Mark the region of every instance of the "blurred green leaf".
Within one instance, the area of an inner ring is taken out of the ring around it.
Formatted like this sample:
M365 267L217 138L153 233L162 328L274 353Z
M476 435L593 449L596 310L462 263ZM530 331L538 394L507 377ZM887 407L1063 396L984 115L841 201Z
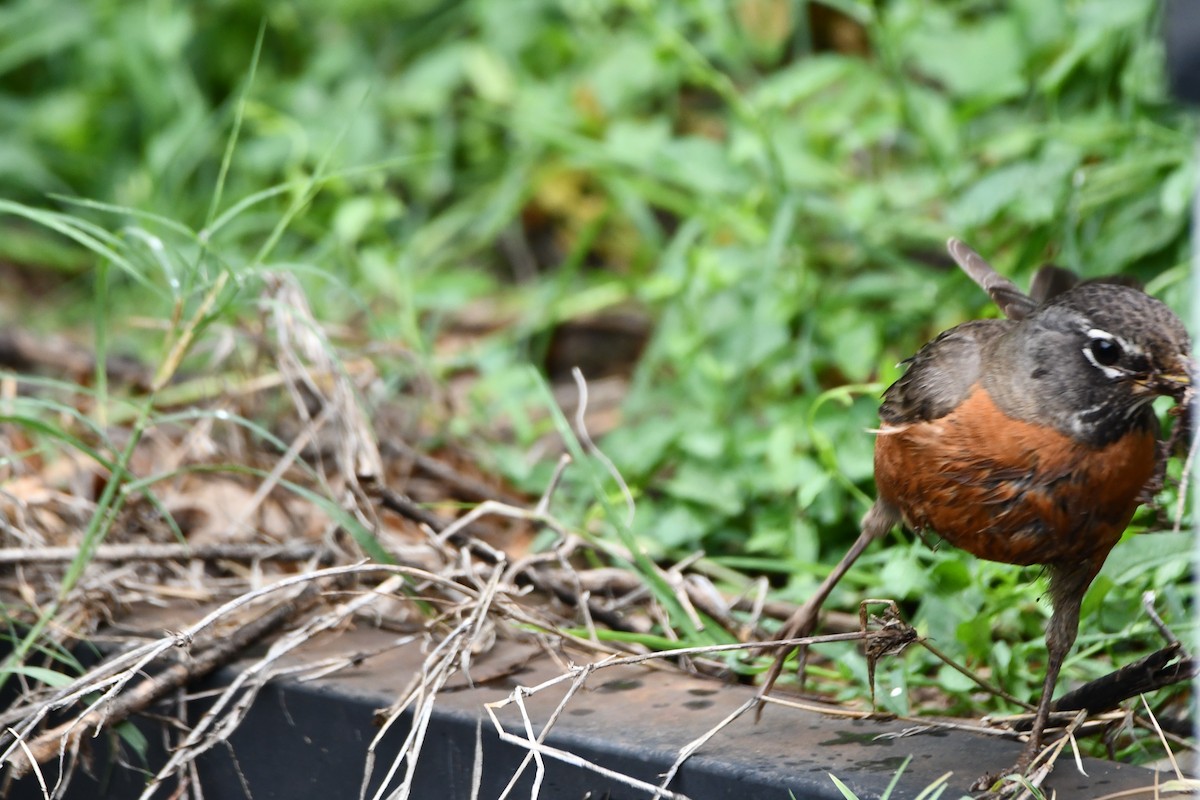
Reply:
M726 467L718 465L705 465L695 462L684 462L673 476L665 482L664 489L675 497L687 500L726 516L732 516L742 511L744 498L737 480Z
M991 222L1000 211L1008 211L1021 221L1032 223L1051 222L1060 211L1070 191L1070 177L1078 163L1078 157L1061 148L1036 161L1021 162L994 170L973 185L957 199L949 211L949 219L956 226L965 230Z
M904 39L906 51L918 70L944 85L953 94L964 99L999 101L1019 96L1027 90L1024 75L1025 50L1016 19L1005 16L993 16L973 24L953 25L946 23L917 30ZM931 20L946 20L944 15L930 14Z
M73 675L38 666L17 664L7 667L6 671L24 676L52 688L58 688L68 685L76 679Z

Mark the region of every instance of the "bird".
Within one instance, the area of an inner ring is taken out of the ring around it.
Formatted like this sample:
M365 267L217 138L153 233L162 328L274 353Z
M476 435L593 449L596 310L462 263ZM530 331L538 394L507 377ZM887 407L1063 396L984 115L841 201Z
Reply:
M1045 565L1052 611L1045 633L1047 653L1045 680L1027 741L1012 771L1025 774L1040 752L1059 672L1076 639L1083 596L1133 516L1157 470L1159 424L1151 402L1162 395L1187 405L1194 371L1189 335L1171 308L1121 277L1081 281L1069 270L1047 266L1038 272L1027 295L972 249L953 237L946 245L951 257L993 300L1005 318L967 321L940 334L905 362L906 372L884 392L873 454L877 497L863 519L860 534L839 564L781 629L780 640L811 635L828 594L865 549L899 523L919 533L928 531L979 558L1016 565ZM790 649L779 651L758 695L765 696L779 675Z

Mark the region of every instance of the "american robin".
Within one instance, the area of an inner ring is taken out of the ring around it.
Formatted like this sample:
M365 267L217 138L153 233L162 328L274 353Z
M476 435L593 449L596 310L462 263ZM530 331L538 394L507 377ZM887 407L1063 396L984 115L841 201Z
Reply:
M947 246L954 260L990 294L1007 318L966 322L941 334L907 361L907 372L884 393L875 448L877 498L863 520L860 537L811 598L787 622L780 638L808 636L828 593L867 546L901 521L916 531L928 530L978 557L1018 565L1046 565L1053 612L1046 631L1048 656L1045 681L1030 737L1015 767L1023 773L1038 754L1058 673L1077 636L1081 599L1138 507L1140 494L1156 472L1158 423L1150 401L1162 394L1182 400L1191 382L1190 341L1182 322L1167 306L1134 287L1114 280L1078 282L1072 273L1054 267L1042 270L1027 296L963 243L951 238ZM766 694L781 668L787 652L779 653L761 693Z

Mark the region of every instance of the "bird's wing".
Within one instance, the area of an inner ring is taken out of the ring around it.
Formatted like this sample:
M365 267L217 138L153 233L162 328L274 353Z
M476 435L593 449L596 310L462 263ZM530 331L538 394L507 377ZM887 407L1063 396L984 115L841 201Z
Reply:
M980 379L986 344L1016 324L1010 320L976 320L961 324L941 334L906 361L908 370L885 392L879 416L886 426L938 419L953 410L969 395Z

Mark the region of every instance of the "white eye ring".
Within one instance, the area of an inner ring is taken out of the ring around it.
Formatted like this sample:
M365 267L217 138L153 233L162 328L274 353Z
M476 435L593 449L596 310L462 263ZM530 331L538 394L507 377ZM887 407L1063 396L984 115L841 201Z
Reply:
M1108 378L1114 380L1121 378L1126 372L1115 366L1122 355L1130 349L1124 340L1105 331L1098 329L1089 329L1086 333L1089 339L1088 343L1082 349L1082 353L1088 361Z

